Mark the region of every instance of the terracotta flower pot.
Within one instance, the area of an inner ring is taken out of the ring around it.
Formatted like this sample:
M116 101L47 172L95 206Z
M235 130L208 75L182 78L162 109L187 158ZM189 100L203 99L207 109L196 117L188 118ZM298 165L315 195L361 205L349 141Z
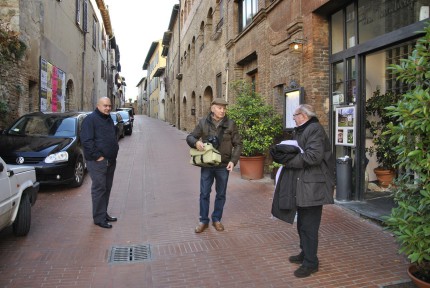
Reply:
M374 169L374 172L377 178L379 183L382 187L386 188L392 183L394 179L396 174L395 170L389 169L378 168L380 167Z
M408 269L408 274L414 284L419 288L430 288L430 283L428 282L426 282L418 278L414 275L417 271L417 269L416 265L412 264L411 264Z
M264 164L265 156L257 156L247 157L241 156L240 159L240 168L241 176L243 179L252 180L262 179L264 176Z

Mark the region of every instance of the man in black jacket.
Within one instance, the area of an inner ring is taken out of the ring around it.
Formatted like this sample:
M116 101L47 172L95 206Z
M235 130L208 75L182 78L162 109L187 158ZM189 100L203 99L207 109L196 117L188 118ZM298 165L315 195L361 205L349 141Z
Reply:
M297 127L294 129L293 138L303 150L303 153L298 153L293 157L282 163L287 174L292 174L290 182L280 189L288 190L292 188L291 192L295 197L295 203L297 210L297 229L300 240L300 254L289 257L289 262L302 265L294 272L295 276L301 278L310 276L313 273L318 271L319 265L319 261L317 256L318 244L318 234L322 215L323 205L328 204L333 204L334 178L334 157L331 151L331 145L323 127L319 122L314 109L311 105L303 104L297 107L293 116Z
M117 217L112 217L107 214L107 209L111 191L119 146L116 135L116 130L113 121L110 116L110 112L112 108L110 99L107 97L101 97L98 102L96 109L89 115L85 118L82 124L81 137L88 170L90 174L92 181L91 193L92 197L92 205L93 219L95 224L103 228L113 228L109 222L117 221Z

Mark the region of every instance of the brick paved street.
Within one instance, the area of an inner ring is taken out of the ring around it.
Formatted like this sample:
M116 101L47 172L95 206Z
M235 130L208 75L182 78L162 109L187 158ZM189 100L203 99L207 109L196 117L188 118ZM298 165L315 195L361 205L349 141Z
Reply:
M188 164L188 147L185 141L186 133L164 122L143 116L136 116L134 134L120 140L120 150L109 212L119 218L112 229L104 229L94 225L91 218L90 177L86 178L84 185L76 190L63 187L43 187L33 211L32 228L26 238L15 238L9 228L0 233L0 287L101 287L105 288L142 287L319 287L383 287L409 281L406 271L407 261L397 253L398 247L393 237L376 224L336 205L325 206L321 225L319 251L320 271L305 279L294 278L293 273L299 266L288 263L288 256L298 253L298 238L295 226L272 218L270 212L272 195L274 187L272 180L268 179L249 181L241 179L238 169L231 173L223 222L226 228L225 232L217 232L212 226L202 234L194 234L194 228L198 221L199 169ZM150 250L150 257L136 261L110 261L114 246L121 251L141 245Z

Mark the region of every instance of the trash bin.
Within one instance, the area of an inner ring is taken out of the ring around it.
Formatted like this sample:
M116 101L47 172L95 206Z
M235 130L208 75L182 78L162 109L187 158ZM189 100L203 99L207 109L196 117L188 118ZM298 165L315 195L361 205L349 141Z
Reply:
M346 201L351 200L352 192L352 160L349 156L345 156L336 159L336 200L341 201Z

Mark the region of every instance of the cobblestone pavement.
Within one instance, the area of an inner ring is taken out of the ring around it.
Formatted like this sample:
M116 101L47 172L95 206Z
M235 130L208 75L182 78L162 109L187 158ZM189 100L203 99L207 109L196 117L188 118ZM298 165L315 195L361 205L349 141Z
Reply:
M298 266L288 262L288 256L299 252L296 226L272 218L270 212L274 184L269 178L251 181L242 179L237 168L231 173L223 220L226 230L218 233L212 226L201 234L194 234L194 228L198 221L199 169L188 164L188 147L185 141L186 133L164 122L144 116L136 116L133 135L120 140L120 150L109 212L119 218L112 229L104 229L94 225L91 218L90 177L86 178L83 186L75 189L64 187L42 187L38 200L32 211L32 226L28 237L15 238L9 228L0 232L0 287L149 287L382 287L410 282L406 272L407 260L397 253L398 247L393 237L376 224L336 205L325 206L321 225L319 250L320 270L310 277L302 279L294 278L293 273Z

